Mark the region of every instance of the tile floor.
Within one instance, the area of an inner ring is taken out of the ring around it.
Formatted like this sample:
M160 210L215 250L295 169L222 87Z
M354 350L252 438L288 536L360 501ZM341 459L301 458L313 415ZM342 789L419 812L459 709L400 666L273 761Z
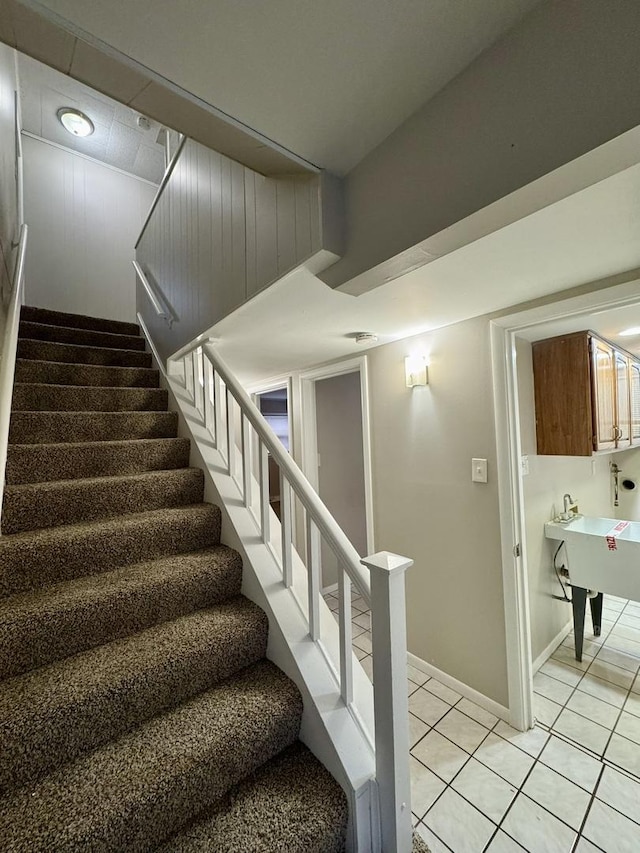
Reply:
M605 595L602 636L594 639L587 628L582 664L575 661L571 634L534 677L536 727L523 734L442 684L409 666L409 693L413 819L417 830L434 853L615 853L640 853L640 604ZM370 614L361 598L352 599L353 646L366 671L371 674ZM324 597L334 613L337 609L337 598L330 594Z

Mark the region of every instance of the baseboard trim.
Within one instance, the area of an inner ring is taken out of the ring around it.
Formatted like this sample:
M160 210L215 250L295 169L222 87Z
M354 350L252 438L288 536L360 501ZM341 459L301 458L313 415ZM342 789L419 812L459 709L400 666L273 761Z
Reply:
M425 674L435 678L446 686L508 723L512 722L509 709L481 693L413 654L409 652L407 656L409 664Z
M572 628L572 620L569 620L566 625L562 628L554 638L542 652L533 662L532 666L533 674L537 673L540 668L551 656L556 649L563 641L570 632Z

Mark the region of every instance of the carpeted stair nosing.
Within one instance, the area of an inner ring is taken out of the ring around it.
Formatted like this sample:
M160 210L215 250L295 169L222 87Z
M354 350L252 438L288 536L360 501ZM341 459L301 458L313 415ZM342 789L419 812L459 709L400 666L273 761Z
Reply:
M72 343L79 345L101 346L108 348L139 350L145 350L145 339L137 335L128 335L66 327L58 325L50 325L37 322L21 320L19 326L19 336L24 338L62 343Z
M167 411L168 391L158 388L141 388L69 385L42 383L25 383L15 382L12 404L13 409L19 411L96 411L100 412L117 411Z
M50 325L58 325L78 329L83 329L129 335L139 336L140 332L139 326L132 322L107 319L75 314L30 306L22 306L20 318L25 321L42 323Z
M154 716L208 689L265 657L268 625L265 612L241 596L212 609L199 611L159 625L6 681L0 694L0 741L3 745L0 766L0 791L4 792L40 778L44 774L117 737Z
M189 822L233 787L296 740L302 713L301 697L294 684L271 663L263 661L248 667L211 690L147 722L132 731L48 775L38 783L20 788L0 801L0 833L5 849L15 853L51 853L52 849L69 853L84 853L89 850L147 853Z
M66 438L72 443L106 440L111 441L144 438L167 438L176 436L178 419L177 413L164 411L141 412L55 411L13 411L10 423L9 442L18 444L31 443L42 444L63 442Z
M17 356L22 359L32 359L65 363L77 363L85 365L95 365L151 368L152 360L151 354L141 350L119 349L31 339L22 337L18 339Z
M103 365L89 365L74 363L19 358L16 362L15 381L21 383L39 383L57 385L74 385L100 387L159 388L159 370L147 367L127 367Z

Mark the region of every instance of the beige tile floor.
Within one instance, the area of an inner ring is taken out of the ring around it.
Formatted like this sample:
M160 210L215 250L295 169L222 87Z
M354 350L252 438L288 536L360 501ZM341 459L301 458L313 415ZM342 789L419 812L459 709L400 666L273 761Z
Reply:
M571 634L534 677L536 725L530 732L521 733L441 683L409 666L408 676L411 742L412 804L414 825L434 853L625 853L640 853L640 604L605 595L602 636L597 639L587 632L582 664L575 661ZM352 612L354 650L368 673L372 674L370 616L363 599L354 598ZM337 611L337 598L330 594L324 597L332 610Z

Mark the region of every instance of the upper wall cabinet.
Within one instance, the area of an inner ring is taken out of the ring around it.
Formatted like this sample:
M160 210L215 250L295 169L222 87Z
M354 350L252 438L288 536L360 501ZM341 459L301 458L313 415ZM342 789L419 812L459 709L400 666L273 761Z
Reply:
M568 455L588 456L593 453L640 446L640 360L587 330L538 342L532 345L536 415L537 449L540 455Z

